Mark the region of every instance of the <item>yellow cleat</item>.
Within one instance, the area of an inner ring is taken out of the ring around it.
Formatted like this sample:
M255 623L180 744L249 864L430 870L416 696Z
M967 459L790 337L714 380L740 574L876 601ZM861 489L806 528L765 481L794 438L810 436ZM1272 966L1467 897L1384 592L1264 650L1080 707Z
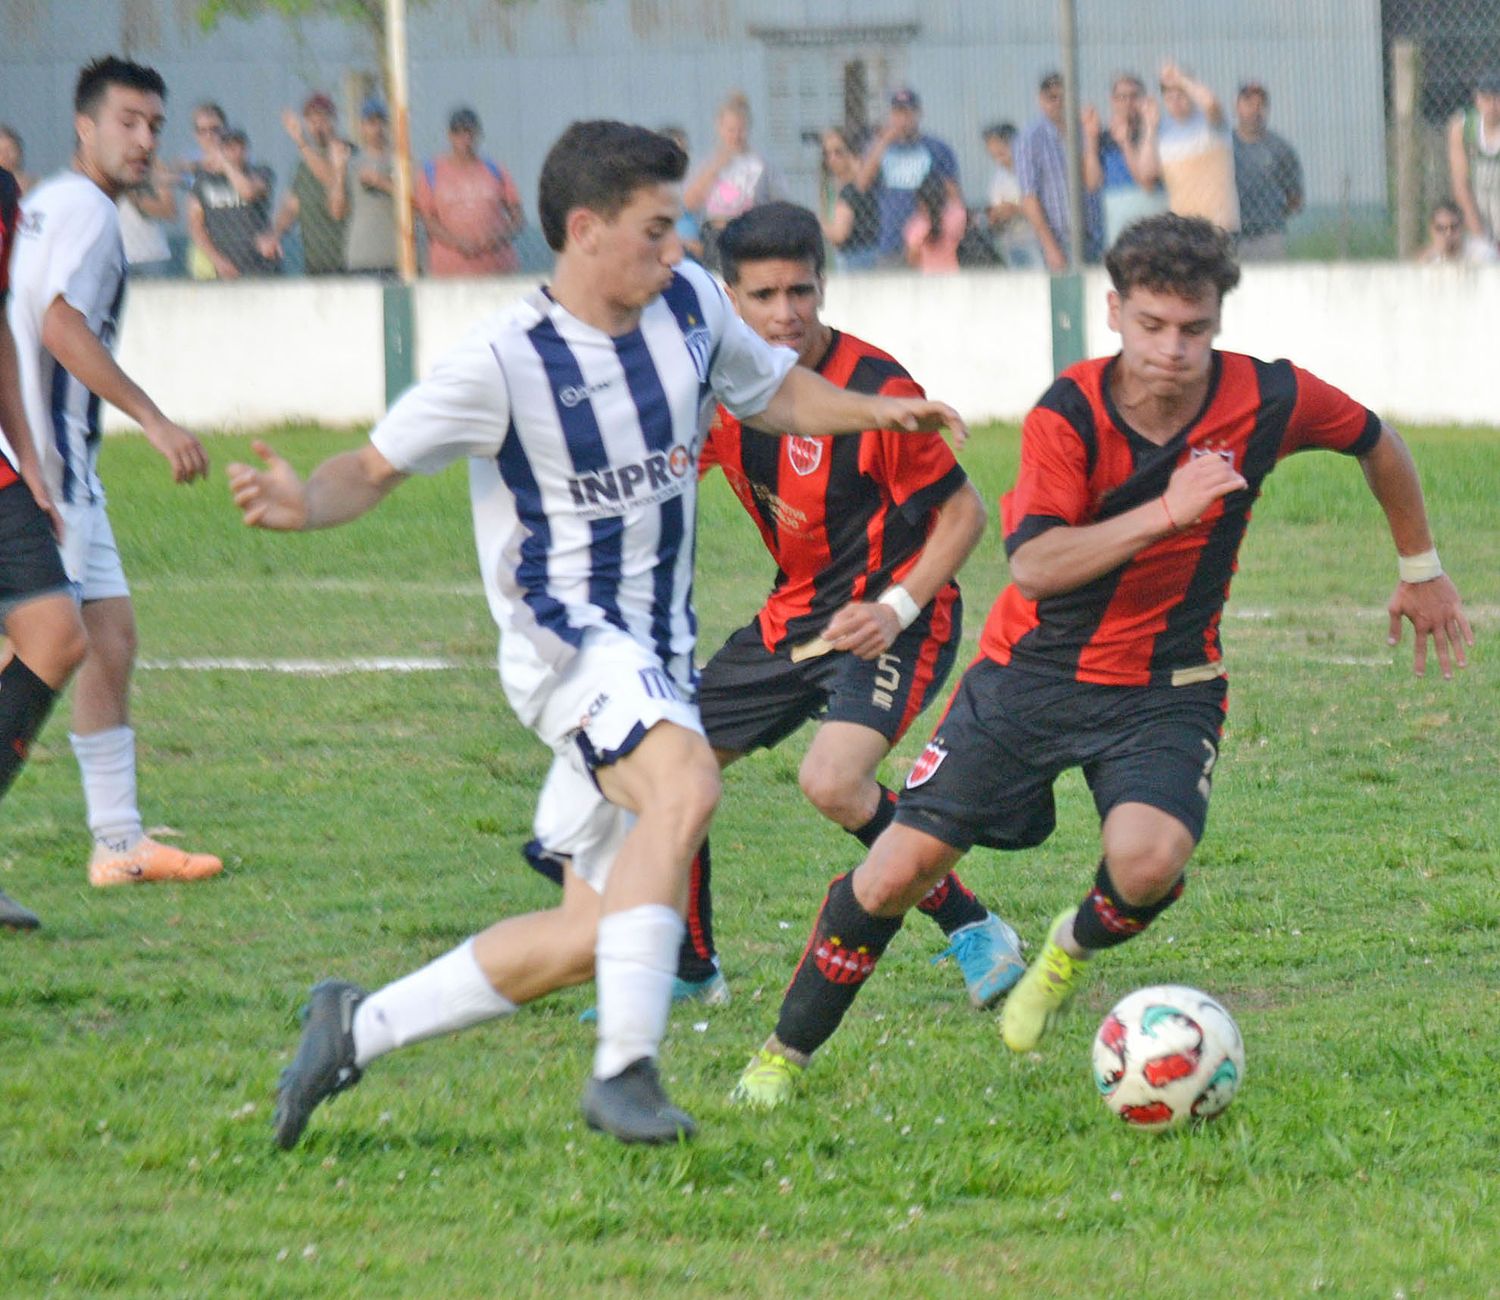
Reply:
M218 874L222 869L222 860L210 854L192 853L142 837L130 851L118 854L97 853L90 862L88 872L90 884L96 887L163 881L196 881Z
M1030 1051L1039 1043L1076 992L1088 963L1074 958L1057 943L1056 937L1064 925L1071 924L1075 911L1071 909L1054 918L1042 951L1011 991L1005 1003L1001 1018L1002 1035L1007 1046L1016 1053Z
M806 1067L795 1064L785 1056L766 1047L758 1049L745 1069L731 1094L731 1101L736 1104L760 1110L773 1109L793 1099Z

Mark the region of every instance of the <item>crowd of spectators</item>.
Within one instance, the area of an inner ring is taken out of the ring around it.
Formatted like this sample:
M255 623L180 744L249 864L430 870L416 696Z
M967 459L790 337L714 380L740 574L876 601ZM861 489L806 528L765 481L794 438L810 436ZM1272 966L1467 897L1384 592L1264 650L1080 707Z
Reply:
M356 142L344 137L333 98L317 91L280 121L298 159L277 200L277 176L256 154L254 141L212 101L192 109L193 147L183 159L158 163L146 185L119 202L123 237L133 274L233 280L298 270L307 275L395 274L398 225L387 109L375 96L361 105ZM1073 249L1062 74L1051 71L1038 80L1034 114L1019 124L996 120L980 133L992 166L980 203L967 204L954 147L924 128L921 97L903 86L891 93L883 119L864 132L834 124L821 133L822 222L836 268L848 271L905 266L940 274L971 264L1066 271ZM1206 217L1235 235L1242 262L1286 258L1288 222L1304 205L1303 169L1295 147L1270 127L1271 94L1259 79L1239 84L1230 115L1213 88L1169 60L1160 67L1154 95L1142 75L1126 70L1113 77L1104 113L1086 98L1079 106L1077 142L1083 181L1083 260L1096 261L1129 223L1160 211ZM527 222L511 173L481 150L483 125L473 108L459 106L448 117L447 150L414 163L412 203L427 275L502 275L521 268L515 244ZM1450 119L1446 136L1450 198L1433 212L1422 262L1476 262L1500 260L1500 75L1500 70L1477 78L1472 103ZM713 150L689 169L679 233L687 254L715 268L719 231L748 208L789 197L782 171L752 143L750 102L737 90L723 98L713 122ZM26 191L34 182L19 132L0 124L0 162ZM690 137L679 127L662 127L688 153Z

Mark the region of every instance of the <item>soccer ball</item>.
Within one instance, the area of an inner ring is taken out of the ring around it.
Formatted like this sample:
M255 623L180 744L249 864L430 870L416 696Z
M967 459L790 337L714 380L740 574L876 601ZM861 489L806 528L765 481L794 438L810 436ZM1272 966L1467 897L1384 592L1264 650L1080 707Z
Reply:
M1227 1108L1244 1078L1245 1058L1242 1039L1234 1020L1219 1002L1201 991L1182 985L1161 985L1139 989L1125 996L1104 1019L1093 1042L1092 1057L1094 1078L1104 1103L1128 1124L1141 1129L1164 1130L1191 1120L1209 1119Z

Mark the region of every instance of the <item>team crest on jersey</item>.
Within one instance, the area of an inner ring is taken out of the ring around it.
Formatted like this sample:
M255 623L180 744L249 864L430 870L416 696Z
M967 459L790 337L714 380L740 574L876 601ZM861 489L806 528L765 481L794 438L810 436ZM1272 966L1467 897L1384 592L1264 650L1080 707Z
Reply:
M935 740L929 742L911 768L905 784L907 789L914 789L926 783L936 772L948 755L949 750L944 746Z
M797 435L785 437L788 460L794 471L800 476L807 476L815 472L821 464L823 453L823 444L819 439Z
M707 383L709 372L712 341L710 333L706 326L694 323L683 335L683 340L693 360L700 382Z
M1217 456L1225 462L1231 469L1235 469L1235 453L1233 448L1210 445L1202 447L1195 447L1191 449L1190 458L1195 459L1206 456Z

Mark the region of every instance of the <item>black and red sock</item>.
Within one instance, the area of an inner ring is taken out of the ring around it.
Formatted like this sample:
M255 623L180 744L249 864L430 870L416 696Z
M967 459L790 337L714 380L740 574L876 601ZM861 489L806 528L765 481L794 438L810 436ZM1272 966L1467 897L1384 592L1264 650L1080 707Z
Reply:
M1133 905L1121 900L1109 873L1106 860L1101 859L1096 875L1095 884L1078 909L1073 922L1074 936L1079 945L1088 950L1104 949L1119 945L1135 937L1182 895L1185 885L1185 876L1179 876L1165 896L1151 904Z
M28 756L30 744L40 730L57 696L57 692L38 676L17 656L13 656L0 675L0 796L4 795Z
M810 1056L832 1035L904 919L872 916L860 905L854 893L851 872L833 880L798 967L785 994L776 1029L776 1037L783 1045Z
M949 872L917 905L919 910L933 919L947 935L951 935L960 928L986 919L990 912L963 883L955 872Z
M717 969L716 952L712 926L711 859L709 843L706 837L691 865L690 885L685 930L678 957L677 976L684 980L696 983L709 979Z

